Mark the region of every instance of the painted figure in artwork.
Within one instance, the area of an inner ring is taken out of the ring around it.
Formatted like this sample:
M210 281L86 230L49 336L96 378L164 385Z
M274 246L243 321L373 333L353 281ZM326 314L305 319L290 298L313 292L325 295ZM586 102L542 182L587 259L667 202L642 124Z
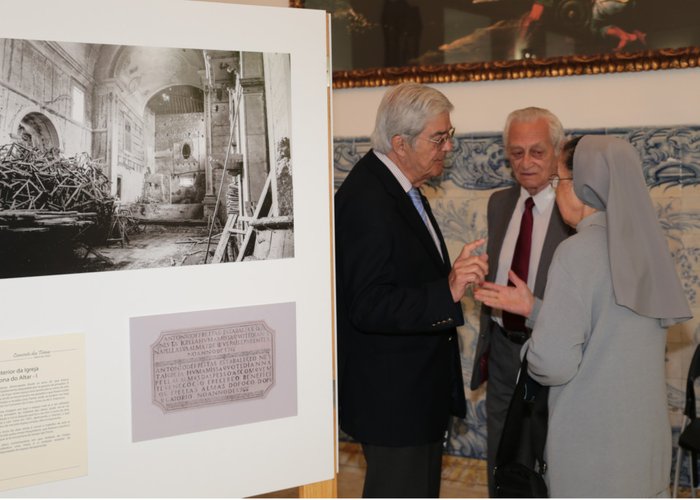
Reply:
M591 0L589 6L583 1L564 4L555 0L534 0L530 10L520 21L519 40L523 43L530 36L536 25L540 23L546 8L553 8L557 10L557 15L565 21L584 24L595 37L604 38L609 37L615 39L616 45L612 51L621 51L634 42L642 45L646 45L646 33L635 29L628 31L614 23L615 18L627 10L633 10L636 6L635 0Z

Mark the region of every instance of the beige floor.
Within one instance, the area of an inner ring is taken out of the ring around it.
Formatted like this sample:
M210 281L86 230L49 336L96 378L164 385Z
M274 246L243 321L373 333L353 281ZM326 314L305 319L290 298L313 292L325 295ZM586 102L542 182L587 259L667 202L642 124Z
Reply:
M480 460L459 458L451 456L445 456L443 460L443 466L441 488L441 498L487 498L486 472L485 461ZM358 444L342 442L340 446L340 471L338 479L338 498L361 498L366 464ZM293 488L258 496L254 498L298 498L298 488ZM678 497L683 498L689 498L691 493L689 488L679 488Z
M480 460L466 459L449 456L444 456L443 463L441 494L441 498L481 498L487 496L486 475L485 462ZM339 460L340 464L340 470L338 480L338 498L357 498L361 497L366 465L359 445L352 443L341 443ZM298 498L298 489L294 488L261 495L255 498Z

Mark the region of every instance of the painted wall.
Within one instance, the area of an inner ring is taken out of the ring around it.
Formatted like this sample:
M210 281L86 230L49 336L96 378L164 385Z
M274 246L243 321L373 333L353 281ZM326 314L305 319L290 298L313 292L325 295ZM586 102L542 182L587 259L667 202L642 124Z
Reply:
M546 107L558 115L566 128L588 128L636 125L667 125L700 123L700 69L689 69L630 73L505 81L462 83L434 85L456 105L451 118L458 133L500 131L506 116L512 109L532 105ZM341 90L333 91L333 124L335 137L348 137L369 135L373 127L375 111L384 92L384 87Z
M266 115L268 97L265 93L265 86L264 61L262 53L242 53L241 68L241 84L243 91L241 110L242 151L244 155L244 176L251 202L257 203L262 193L270 166L268 154L268 135Z
M59 147L68 157L91 149L91 128L92 104L90 98L94 82L86 76L89 72L89 63L86 53L70 53L57 43L38 41L2 39L0 43L0 145L18 141L18 127L22 119L29 113L41 115L55 132L55 146ZM74 85L84 92L82 121L72 118L73 90Z
M268 156L270 160L270 166L275 169L275 176L273 176L271 188L277 191L277 195L273 198L275 202L271 212L275 215L293 215L293 195L291 154L290 149L291 127L291 111L290 107L291 99L290 77L291 73L289 54L264 54L263 59L265 79L265 88L267 116L268 144Z
M476 83L436 85L456 106L451 118L457 130L458 140L451 166L439 180L424 189L445 236L451 256L455 257L463 244L486 234L486 202L491 193L511 182L509 168L504 164L500 134L506 115L515 108L533 105L549 108L560 117L566 129L577 134L588 132L620 135L633 142L643 157L648 186L663 225L682 280L696 318L669 332L667 354L667 382L671 420L674 427L680 424L686 373L695 347L700 339L700 300L698 296L700 265L700 186L700 118L700 68L653 72ZM376 109L386 88L334 91L333 115L336 186L355 161L369 149L368 137L372 130ZM471 394L465 387L470 401L468 418L454 425L449 450L453 454L478 458L485 458L485 413L483 388ZM477 306L468 296L463 302L467 323L461 330L463 368L466 387L469 382L478 325ZM670 183L663 179L661 171L674 174Z
M105 171L112 183L112 195L117 196L117 185L120 184L120 200L124 202L136 202L143 194L143 185L146 166L145 148L149 143L145 137L146 115L142 109L137 109L133 98L117 80L111 80L96 86L94 98L95 106L94 120L96 125L94 130L92 157L105 165Z
M205 131L204 117L203 113L187 113L185 114L173 114L159 115L155 117L155 174L161 174L171 190L171 203L200 203L204 195L204 185L198 189L194 184L186 187L181 186L180 178L192 182L198 174L203 177L206 158ZM190 148L186 159L182 149L186 144Z

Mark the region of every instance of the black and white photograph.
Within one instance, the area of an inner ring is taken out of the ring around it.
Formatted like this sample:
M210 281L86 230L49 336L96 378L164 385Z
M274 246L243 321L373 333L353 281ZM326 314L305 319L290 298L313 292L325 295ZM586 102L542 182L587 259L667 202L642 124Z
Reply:
M0 38L0 278L155 268L294 257L293 177L291 143L290 54L83 43Z

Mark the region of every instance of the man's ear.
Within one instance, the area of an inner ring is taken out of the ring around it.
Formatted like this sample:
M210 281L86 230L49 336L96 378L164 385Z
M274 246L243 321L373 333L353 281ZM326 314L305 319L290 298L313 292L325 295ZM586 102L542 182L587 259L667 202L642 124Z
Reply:
M391 143L392 149L398 156L402 157L406 155L406 150L409 145L406 139L402 135L396 134L391 139Z

